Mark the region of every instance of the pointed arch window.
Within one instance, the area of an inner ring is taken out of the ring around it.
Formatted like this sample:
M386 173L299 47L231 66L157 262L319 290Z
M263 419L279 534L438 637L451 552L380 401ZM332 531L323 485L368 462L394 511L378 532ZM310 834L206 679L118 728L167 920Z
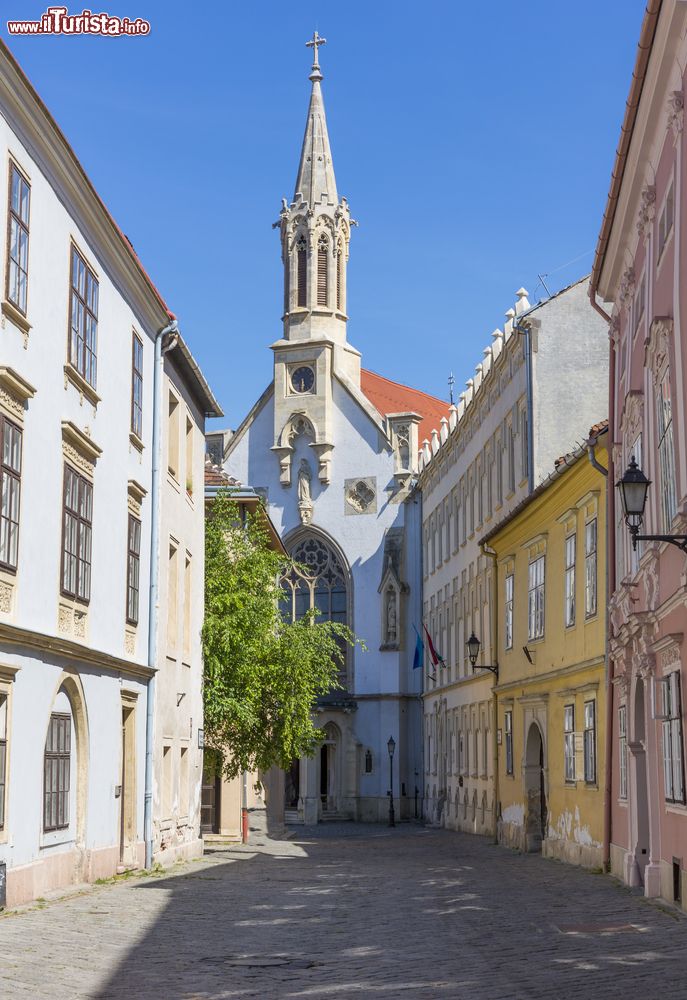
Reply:
M338 311L343 311L343 269L344 265L343 246L340 239L337 244L336 261L336 305Z
M310 535L300 540L290 552L292 558L301 568L290 570L282 580L282 614L287 621L295 621L305 616L312 608L316 611L317 619L348 624L348 573L333 548L320 538ZM347 687L346 651L344 647L344 665L341 669L339 681Z
M328 266L329 244L326 236L323 234L318 238L317 253L317 304L325 307L328 303Z
M299 307L305 307L307 304L307 247L305 237L301 234L296 243L297 269L297 303Z

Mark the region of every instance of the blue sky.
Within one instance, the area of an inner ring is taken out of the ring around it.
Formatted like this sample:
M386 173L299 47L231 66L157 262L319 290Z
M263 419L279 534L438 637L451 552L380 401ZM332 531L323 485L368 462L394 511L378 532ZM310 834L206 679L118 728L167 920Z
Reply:
M450 2L291 2L181 4L107 0L108 13L150 19L152 31L146 38L12 38L9 44L68 138L110 210L132 242L169 304L227 415L222 425L235 427L272 377L269 344L281 336L282 275L278 234L272 231L283 195L291 199L308 103L310 54L303 45L315 27L329 40L321 53L325 100L339 194L347 197L360 227L353 231L348 279L349 339L362 353L365 367L445 398L451 369L459 392L523 284L534 301L544 295L538 272L553 292L590 270L636 51L645 0L617 0ZM3 18L38 18L48 5L6 0Z

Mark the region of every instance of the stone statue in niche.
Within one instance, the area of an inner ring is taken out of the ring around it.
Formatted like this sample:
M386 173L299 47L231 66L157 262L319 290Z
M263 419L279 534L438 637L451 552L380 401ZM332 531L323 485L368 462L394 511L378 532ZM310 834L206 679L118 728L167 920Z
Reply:
M386 644L397 644L397 596L394 588L388 588L386 598Z
M301 459L298 475L298 506L300 518L302 523L307 525L311 522L313 507L311 489L312 476L309 464L306 459Z

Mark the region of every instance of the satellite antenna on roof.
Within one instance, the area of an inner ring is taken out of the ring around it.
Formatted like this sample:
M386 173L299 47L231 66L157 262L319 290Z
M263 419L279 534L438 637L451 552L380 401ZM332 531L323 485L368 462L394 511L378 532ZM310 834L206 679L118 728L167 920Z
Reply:
M547 295L547 297L551 297L551 293L548 288L544 280L548 275L548 273L540 274L538 272L537 276Z

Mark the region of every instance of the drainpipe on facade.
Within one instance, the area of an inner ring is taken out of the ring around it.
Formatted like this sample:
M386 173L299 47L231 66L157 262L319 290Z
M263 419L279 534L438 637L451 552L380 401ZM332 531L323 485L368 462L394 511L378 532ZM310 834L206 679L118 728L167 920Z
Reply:
M159 608L159 565L161 442L163 356L177 344L176 336L163 348L163 337L168 334L177 335L178 323L174 318L170 323L158 332L155 339L154 356L151 507L150 584L149 593L148 666L155 671L157 656L157 635ZM154 673L147 683L144 812L145 868L151 869L153 854L153 825L152 820L153 788L154 711L155 705L156 677Z
M500 812L499 791L498 746L498 695L497 691L498 677L494 676L492 689L493 711L493 735L492 739L494 770L494 843L498 845L498 817ZM481 542L481 547L484 554L492 559L493 567L491 605L494 610L491 616L492 622L492 660L498 664L498 619L497 598L498 590L497 567L496 561L497 555L496 551L486 544Z
M605 642L606 716L605 747L603 854L602 864L605 871L610 870L610 847L612 832L612 742L613 709L612 686L609 652L610 624L610 599L615 589L615 508L613 454L615 391L615 346L611 337L609 339L609 367L608 460L606 500L606 594ZM589 297L592 306L609 325L612 319L596 300L596 289L591 283Z

